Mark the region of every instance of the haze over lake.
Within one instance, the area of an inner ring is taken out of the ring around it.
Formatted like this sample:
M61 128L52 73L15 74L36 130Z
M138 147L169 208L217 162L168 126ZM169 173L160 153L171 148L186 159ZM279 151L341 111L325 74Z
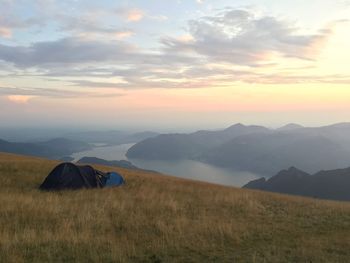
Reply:
M126 151L135 144L121 144L123 145L96 147L91 150L75 153L72 156L76 161L83 157L95 157L107 160L128 160L138 167L144 169L152 170L171 175L184 178L231 186L235 186L240 187L250 181L262 177L250 172L232 171L196 161L190 160L176 160L172 161L154 160L128 159L126 156Z
M72 154L74 161L77 161L83 157L95 157L107 160L127 160L126 153L130 147L134 145L134 143L129 143L131 144L124 144L112 146L103 146L103 144L95 144L95 146L97 146L90 150L79 152Z

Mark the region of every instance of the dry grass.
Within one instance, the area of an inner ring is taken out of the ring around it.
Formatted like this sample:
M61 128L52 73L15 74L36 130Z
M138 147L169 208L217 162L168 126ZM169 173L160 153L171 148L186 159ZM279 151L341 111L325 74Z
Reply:
M127 185L120 188L97 190L67 191L56 193L41 192L36 189L56 163L51 161L5 154L0 154L0 262L350 262L350 203L320 201L251 191L194 182L154 174L118 169L127 179ZM105 170L112 170L105 167L99 167Z

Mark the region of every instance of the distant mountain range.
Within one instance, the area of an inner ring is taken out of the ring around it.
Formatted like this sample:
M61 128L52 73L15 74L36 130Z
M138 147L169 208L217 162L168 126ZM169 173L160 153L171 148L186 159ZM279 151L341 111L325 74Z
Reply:
M258 179L250 182L242 187L244 188L268 191L273 192L312 197L324 199L337 200L350 201L350 168L324 171L321 171L313 175L307 173L296 168L292 167L287 170L282 170L276 175L267 180L264 178Z
M0 128L0 138L6 141L15 142L38 143L36 142L47 141L56 138L62 138L69 139L75 141L80 141L90 143L98 143L110 145L114 145L131 143L135 143L143 140L147 138L154 137L160 134L155 132L150 131L136 132L129 132L117 130L103 131L77 131L68 131L63 129L41 128L34 129L26 128L28 129L10 128Z
M271 132L267 128L259 126L245 126L241 124L236 124L226 129L217 131L209 131L203 130L188 134L164 134L144 140L131 147L127 153L127 157L134 158L158 160L190 159L196 159L201 157L203 153L212 149L218 147L235 138L242 135L253 134L265 134Z
M164 134L144 140L131 147L127 153L127 158L159 160L193 159L221 167L243 170L268 175L275 174L285 167L296 166L308 172L313 173L320 170L333 169L350 166L350 123L342 123L323 127L310 128L295 124L289 124L278 129L270 129L260 126L247 126L240 124L236 124L226 129L217 131L200 131L189 134Z
M6 152L25 155L30 155L34 156L52 158L50 159L60 158L63 156L67 156L75 152L85 151L92 148L90 144L84 142L71 140L63 138L56 138L48 141L31 143L11 142L0 139L0 152Z
M287 131L299 129L305 128L304 127L298 124L292 123L290 123L277 129L279 131Z
M17 132L10 130L5 130L0 134L4 134L7 137L14 138L16 141L12 141L0 139L0 151L18 154L29 155L54 159L59 159L63 161L71 161L72 159L71 154L78 152L90 150L94 147L94 143L99 143L109 145L114 145L132 143L138 142L150 137L157 136L159 133L151 132L128 133L119 131L114 131L78 132L66 134L64 138L57 138L41 141L33 134L22 137L27 140L32 138L32 141L27 141L21 142L20 140L23 134L17 130ZM50 136L50 134L46 134L38 133L38 136L42 136L46 138ZM10 136L9 132L14 132L13 136Z
M64 137L69 139L82 141L90 143L100 143L110 145L115 145L133 143L139 142L145 139L157 136L159 133L148 131L135 133L131 133L120 131L87 131L85 132L78 132L65 134Z

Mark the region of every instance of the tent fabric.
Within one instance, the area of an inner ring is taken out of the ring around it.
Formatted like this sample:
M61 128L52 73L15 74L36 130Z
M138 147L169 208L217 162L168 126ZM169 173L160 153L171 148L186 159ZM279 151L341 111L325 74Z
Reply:
M82 166L78 166L72 163L62 163L55 167L49 174L44 181L40 186L40 189L45 190L57 190L68 189L91 188L100 188L104 187L109 176L105 173L99 171L88 165Z
M123 184L124 184L124 180L122 176L119 174L115 172L109 172L111 173L107 173L107 177L108 175L105 185L106 187L119 186Z

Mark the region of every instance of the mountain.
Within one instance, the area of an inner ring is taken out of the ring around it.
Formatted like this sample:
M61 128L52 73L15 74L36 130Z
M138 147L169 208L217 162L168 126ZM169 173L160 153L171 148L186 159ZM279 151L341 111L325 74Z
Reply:
M90 164L96 164L100 165L117 167L129 169L139 169L139 168L135 166L130 162L125 160L115 161L117 160L111 161L109 161L102 159L94 157L84 157L77 161L77 163Z
M0 151L5 152L21 154L28 155L43 156L47 156L49 149L42 145L33 143L24 143L10 142L3 140L0 139Z
M125 144L132 143L136 143L148 138L154 137L160 134L158 133L149 131L134 133L130 133L121 131L117 131L111 130L113 131L94 131L78 132L66 134L64 137L74 140L78 140L83 141L89 143L99 143L111 145Z
M9 128L1 127L0 130L0 138L7 141L14 142L38 142L50 140L50 139L64 137L63 135L69 132L64 128L57 128L59 127L51 128L44 128L46 127L38 128ZM75 139L78 140L80 139Z
M286 133L273 133L271 134L257 134L238 137L203 154L201 160L207 163L222 167L250 171L266 175L274 174L287 166L296 166L309 172L315 172L322 169L333 169L350 165L350 151L344 148L336 142L323 136Z
M84 142L71 140L63 138L58 138L43 142L28 143L14 142L5 141L0 139L0 151L5 152L35 156L51 158L55 159L56 158L60 158L64 156L68 156L73 153L87 150L91 149L90 144Z
M285 167L296 166L310 173L314 173L320 170L335 169L348 166L350 162L350 122L320 127L303 127L297 124L289 124L276 130L272 130L259 126L247 126L240 124L236 124L226 129L217 131L200 131L189 134L163 134L140 142L131 147L127 153L128 158L159 160L168 160L191 159L221 167L237 170L248 171L268 176L276 173Z
M293 167L286 170L282 170L276 175L267 180L263 178L249 182L242 188L254 189L288 194L305 196L318 198L335 200L350 201L350 168L324 171L321 171L312 175Z
M91 145L85 142L63 138L56 138L44 142L40 142L36 144L49 148L54 149L55 155L61 156L65 154L68 155L71 153L84 151L88 150L92 148Z
M299 129L305 128L304 127L298 124L292 123L290 123L277 129L279 131L287 131Z
M331 139L344 147L348 149L350 149L350 123L338 123L336 124L319 127L313 127L309 128L307 127L302 129L298 129L293 132L306 135L316 135L323 136L327 138Z
M258 126L246 126L241 124L237 124L227 128L227 129L216 131L208 131L204 130L189 134L164 134L141 141L130 148L127 153L127 158L135 158L157 160L195 159L199 158L204 152L209 150L213 147L221 145L241 135L260 133L264 134L270 132L270 130L264 127Z

